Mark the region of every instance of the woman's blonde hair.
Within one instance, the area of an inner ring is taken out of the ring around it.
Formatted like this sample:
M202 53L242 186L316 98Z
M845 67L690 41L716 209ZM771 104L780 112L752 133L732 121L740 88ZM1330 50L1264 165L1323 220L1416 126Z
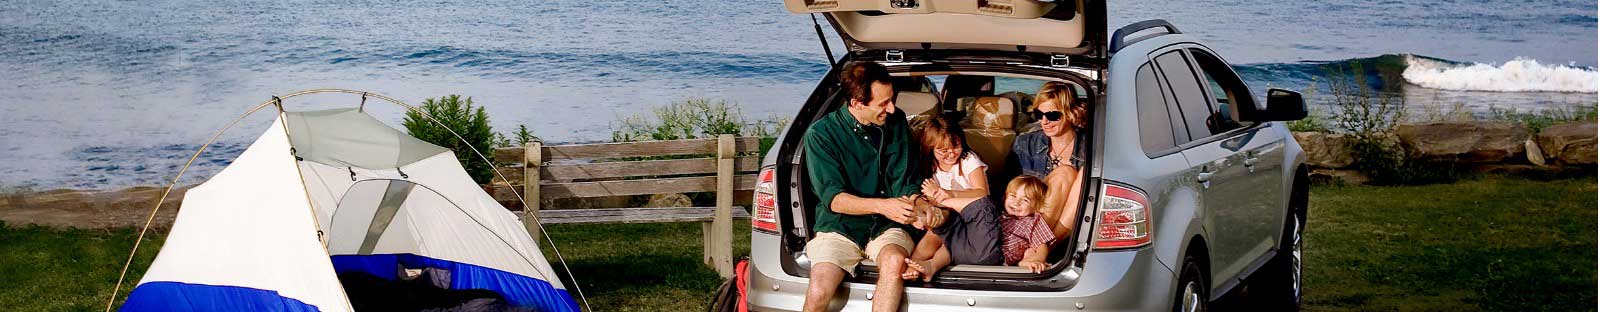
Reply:
M1063 113L1063 120L1075 129L1082 129L1088 126L1086 103L1077 100L1074 88L1068 83L1056 81L1051 81L1045 83L1037 93L1029 111L1038 110L1041 103L1048 101L1054 102ZM1034 116L1042 119L1042 116Z
M1028 198L1033 205L1036 213L1038 205L1042 204L1048 187L1044 182L1035 177L1027 175L1022 175L1011 180L1006 187L1006 193L1020 192L1020 195Z

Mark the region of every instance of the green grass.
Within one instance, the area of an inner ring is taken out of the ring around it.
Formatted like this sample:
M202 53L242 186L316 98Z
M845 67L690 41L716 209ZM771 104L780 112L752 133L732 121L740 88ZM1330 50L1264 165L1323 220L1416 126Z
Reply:
M702 232L700 223L672 223L666 224L571 225L547 226L595 311L704 311L722 280L710 267L702 264ZM747 222L734 222L734 255L737 259L749 255L750 226ZM555 253L548 248L542 249L555 266ZM561 271L564 281L570 282Z
M1596 299L1596 180L1592 177L1546 181L1491 176L1444 185L1389 187L1314 187L1306 243L1306 309L1317 311L1341 310L1592 310ZM565 225L549 227L594 309L601 311L702 311L721 280L701 262L701 231L698 223L623 225ZM135 233L130 230L64 230L0 224L0 311L101 311ZM735 255L749 254L749 224L735 222ZM160 242L152 239L142 249L136 269L147 266ZM544 248L548 258L555 261L552 249ZM137 281L137 269L128 280Z
M133 229L111 230L60 230L36 226L15 227L0 221L0 311L104 311L107 299L127 258L138 231ZM147 236L140 249L140 254L129 273L121 294L124 298L132 284L137 282L160 246L162 240Z
M704 310L722 279L710 268L702 263L700 223L674 223L670 224L547 225L596 311L681 311ZM0 222L0 311L102 311L136 234L137 230L61 230L36 226L13 226ZM160 248L161 240L148 236L119 296L123 299ZM735 259L749 255L750 228L748 223L735 221L734 249ZM549 246L541 244L547 257L566 283L570 283Z
M1312 189L1304 253L1307 310L1593 310L1596 299L1596 181L1591 177L1574 180L1538 181L1490 177L1444 185L1393 187L1328 187Z

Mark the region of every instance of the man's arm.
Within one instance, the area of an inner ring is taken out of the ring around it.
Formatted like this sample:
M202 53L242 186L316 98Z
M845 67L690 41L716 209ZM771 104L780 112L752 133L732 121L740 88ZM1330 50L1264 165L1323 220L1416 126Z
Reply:
M830 203L830 210L837 213L849 215L866 215L879 214L901 223L910 223L915 216L911 204L907 203L896 198L865 198L846 193L838 193Z

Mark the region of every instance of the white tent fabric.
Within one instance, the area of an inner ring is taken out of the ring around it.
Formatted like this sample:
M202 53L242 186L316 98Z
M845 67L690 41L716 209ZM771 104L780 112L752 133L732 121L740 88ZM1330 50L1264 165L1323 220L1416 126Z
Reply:
M548 311L577 311L577 307L519 220L470 179L451 151L417 140L355 109L285 113L235 161L211 179L188 191L167 241L122 310L241 310L348 311L353 309L337 276L354 271L393 280L400 269L434 268L449 272L449 289L491 289L513 304Z

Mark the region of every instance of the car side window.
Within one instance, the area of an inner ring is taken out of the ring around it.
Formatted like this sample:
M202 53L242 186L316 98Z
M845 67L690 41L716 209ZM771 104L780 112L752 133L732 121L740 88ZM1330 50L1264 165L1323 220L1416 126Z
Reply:
M1155 61L1169 89L1170 98L1175 101L1186 128L1191 138L1207 137L1211 132L1207 125L1207 120L1212 116L1213 111L1195 74L1186 56L1179 50L1175 50L1156 57Z
M1159 82L1151 65L1147 63L1139 68L1136 74L1136 83L1135 87L1141 144L1146 155L1151 155L1175 147L1177 143L1177 135L1174 131L1173 124L1182 125L1182 120L1169 112L1168 105ZM1185 133L1182 140L1187 142L1187 134Z
M1212 134L1218 134L1242 127L1247 124L1239 122L1240 110L1254 108L1254 102L1248 91L1227 66L1227 64L1204 51L1192 48L1189 53L1194 56L1195 62L1201 70L1202 75L1213 98L1214 113L1208 124Z

